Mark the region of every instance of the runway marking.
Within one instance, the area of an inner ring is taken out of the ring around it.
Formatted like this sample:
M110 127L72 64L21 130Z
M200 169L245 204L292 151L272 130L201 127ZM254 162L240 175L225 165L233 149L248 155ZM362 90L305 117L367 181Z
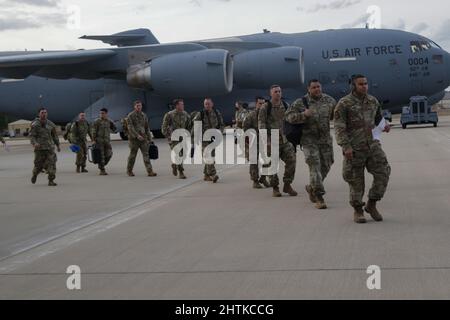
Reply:
M57 235L49 237L26 247L22 248L11 254L0 259L0 273L8 273L24 265L29 264L38 259L66 248L78 242L95 236L103 232L113 228L156 209L157 206L141 208L169 194L188 187L198 182L204 180L200 177L193 177L180 185L166 190L149 198L132 205L128 207L114 212L106 216L91 220L87 223L83 223ZM219 174L237 166L233 165L217 171Z
M271 273L294 272L309 272L352 271L366 271L368 267L362 267L360 268L303 268L281 269L271 269L249 270L220 270L176 271L142 271L110 272L82 272L83 275L97 276L132 275L157 275L159 274L164 275L197 274L206 274L241 273ZM450 270L450 267L379 267L384 271L419 271ZM67 276L67 273L60 273L56 272L54 273L12 273L0 274L0 276L16 277L17 276Z

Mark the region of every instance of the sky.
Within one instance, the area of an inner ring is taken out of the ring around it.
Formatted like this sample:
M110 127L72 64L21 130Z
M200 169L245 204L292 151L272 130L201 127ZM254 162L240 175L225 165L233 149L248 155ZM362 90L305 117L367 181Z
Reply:
M162 43L216 38L258 33L264 29L286 33L292 33L331 29L364 27L369 20L379 16L378 27L404 30L419 33L432 39L450 52L450 1L446 0L409 1L405 0L392 1L388 0L275 0L117 0L0 0L0 51L23 50L66 50L108 47L100 42L77 39L83 35L111 34L135 28L149 28ZM367 10L371 6L379 7L379 15L370 15Z

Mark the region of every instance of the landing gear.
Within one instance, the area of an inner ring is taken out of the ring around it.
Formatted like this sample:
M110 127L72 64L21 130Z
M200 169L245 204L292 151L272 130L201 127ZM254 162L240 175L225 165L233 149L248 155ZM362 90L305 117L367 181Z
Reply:
M407 124L402 124L402 128L405 129L407 128Z

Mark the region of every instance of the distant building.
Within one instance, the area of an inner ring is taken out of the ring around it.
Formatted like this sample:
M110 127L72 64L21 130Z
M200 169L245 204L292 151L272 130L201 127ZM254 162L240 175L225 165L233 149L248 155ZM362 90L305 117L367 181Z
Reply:
M31 121L25 120L19 120L8 124L8 130L11 137L29 136L28 135L31 129Z

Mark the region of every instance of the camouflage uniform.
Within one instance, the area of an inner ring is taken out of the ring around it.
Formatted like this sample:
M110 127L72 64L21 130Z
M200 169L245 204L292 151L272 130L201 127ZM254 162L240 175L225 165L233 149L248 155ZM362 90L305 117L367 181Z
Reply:
M52 182L55 178L56 172L56 166L57 156L55 152L55 145L59 148L59 140L56 131L56 125L48 119L44 124L39 119L35 119L31 124L30 139L33 146L39 143L39 147L35 147L34 151L35 155L33 173L33 177L35 177L44 170L48 173L48 181Z
M306 98L312 113L311 117L305 117L304 112L306 108L303 103L303 99L296 100L288 110L286 114L286 121L293 124L298 124L303 123L302 136L301 143L305 157L305 161L309 167L310 175L310 184L313 194L317 196L323 196L325 193L323 182L328 174L334 162L333 141L330 132L330 122L333 118L334 109L336 105L336 101L331 96L324 94L318 99L314 99L308 94Z
M84 168L86 167L87 155L87 136L88 134L92 141L91 126L87 120L82 121L78 120L71 125L70 130L70 142L79 146L81 150L77 153L76 160L76 166Z
M248 112L245 108L241 108L241 109L236 110L235 114L235 118L236 128L242 129L243 128L243 124L246 116L247 116Z
M189 114L185 111L179 112L177 110L173 110L165 114L163 121L161 130L163 135L168 139L171 150L173 150L175 146L180 142L176 141L172 141L171 138L172 132L178 129L182 129L191 130L191 119ZM181 165L176 165L176 169L181 173L184 172L183 164L179 164Z
M214 109L210 112L203 110L202 112L198 112L195 117L193 121L202 121L202 128L203 134L210 129L217 129L223 132L224 126L223 118L220 112L216 108L216 112ZM211 177L216 176L217 173L214 164L205 164L204 169L203 175ZM211 143L209 142L202 142L202 151ZM203 115L203 122L202 119L202 113ZM214 157L214 152L212 154Z
M149 129L149 125L147 115L143 112L132 111L127 117L128 132L129 136L129 142L130 154L128 158L127 170L129 173L133 170L138 150L142 153L144 164L148 173L152 173L152 167L149 156L149 147L152 140L152 136ZM140 134L144 139L142 141L137 138Z
M243 130L246 131L252 129L254 129L258 135L258 123L259 109L255 109L255 110L249 112L245 118L244 122L243 123ZM259 176L259 168L258 163L256 164L250 164L250 168L249 170L250 176L252 181L256 182L260 182L262 177L264 180L266 176ZM250 150L250 145L249 145L246 140L246 155L248 160L249 160L249 156L248 154ZM258 160L259 162L259 144L258 140L256 140L257 142L257 146ZM259 139L259 137L256 137L256 139Z
M101 171L104 171L106 166L112 157L113 153L112 148L110 141L110 136L111 132L115 132L117 129L113 122L109 119L102 120L104 119L98 118L92 126L92 137L96 144L99 148L101 152L101 161L98 166Z
M379 102L375 97L368 95L362 99L352 94L350 94L339 101L335 111L335 127L337 143L342 147L343 151L353 148L353 160L348 160L344 158L343 169L343 175L344 179L350 186L350 205L356 208L364 206L363 197L365 189L365 184L364 173L365 167L374 177L373 185L369 193L369 199L377 201L381 200L385 193L389 180L391 170L388 161L379 141L373 139L372 130L382 119L382 110Z
M279 156L282 161L285 162L285 171L283 179L285 184L292 184L295 176L296 162L296 155L294 147L287 139L284 133L285 108L283 104L279 106L272 105L271 112L269 118L267 115L268 104L266 103L260 110L258 117L258 130L268 130L268 135L270 135L270 130L275 129L279 129ZM277 174L270 176L270 185L275 188L279 186L279 179Z

